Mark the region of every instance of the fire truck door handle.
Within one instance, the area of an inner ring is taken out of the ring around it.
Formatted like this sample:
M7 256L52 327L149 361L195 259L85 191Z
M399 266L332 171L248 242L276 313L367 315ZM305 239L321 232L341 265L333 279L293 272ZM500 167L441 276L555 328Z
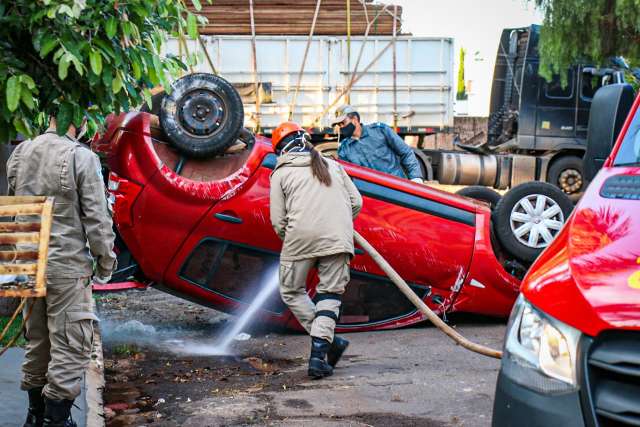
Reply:
M216 213L214 216L219 220L235 224L240 224L244 221L242 219L232 214L228 213Z

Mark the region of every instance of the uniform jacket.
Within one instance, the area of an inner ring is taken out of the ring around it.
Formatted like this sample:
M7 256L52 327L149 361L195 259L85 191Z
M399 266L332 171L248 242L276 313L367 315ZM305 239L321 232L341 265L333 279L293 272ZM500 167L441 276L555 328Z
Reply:
M108 277L115 267L116 259L113 247L115 237L105 195L105 190L98 157L88 149L67 136L61 137L53 132L48 132L31 140L25 141L17 146L7 163L7 176L10 195L43 196L55 196L47 272L47 277L58 278L76 278L92 276L94 260L96 274L102 277ZM28 221L28 217L22 217L17 220Z
M326 186L313 176L310 166L311 158L308 152L286 154L280 157L271 176L270 199L270 213L272 225L280 238L284 240L281 255L282 261L293 261L344 253L354 254L353 231L353 220L361 209L362 199L357 189L341 165L333 160L327 159L332 182L330 186Z
M339 158L349 162L403 178L407 178L407 173L409 179L422 178L420 167L413 151L388 125L381 123L375 123L367 125L362 125L362 133L359 139L351 137L341 141L338 151Z

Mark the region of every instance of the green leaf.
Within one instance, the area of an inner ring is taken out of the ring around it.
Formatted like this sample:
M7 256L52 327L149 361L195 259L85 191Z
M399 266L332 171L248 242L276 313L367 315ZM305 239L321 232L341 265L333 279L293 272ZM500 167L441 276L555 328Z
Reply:
M29 75L23 74L19 77L21 83L22 83L27 86L29 90L33 90L37 88L36 87L35 83L32 78Z
M14 128L20 133L27 137L31 136L31 131L29 125L29 124L24 117L16 116L13 121Z
M202 6L199 0L191 0L193 5L196 10L197 11L201 11L202 7Z
M79 127L82 123L84 116L84 112L82 108L78 105L76 104L77 105L73 105L73 113L72 122L74 126Z
M152 95L149 89L147 88L146 87L143 91L143 95L148 106L151 111L152 108Z
M141 66L139 58L135 57L133 57L131 61L131 63L133 75L136 80L140 80L141 76L142 78L142 73Z
M79 59L74 55L71 54L71 60L74 66L74 67L79 75L82 76L83 74L84 67L83 66Z
M57 134L61 136L67 132L72 121L73 113L73 105L67 102L63 102L60 106L57 113L56 118L57 130Z
M67 79L66 78L68 74L68 69L70 65L72 55L68 53L66 53L61 57L59 62L58 65L58 75L61 80Z
M196 16L194 14L190 13L189 12L187 19L187 30L190 38L194 40L198 38L198 32Z
M14 112L17 108L19 103L20 97L21 85L18 76L14 75L7 80L6 87L6 92L7 106L10 112Z
M90 54L90 63L92 71L97 75L101 75L100 74L102 70L102 56L99 51L95 50L92 50Z
M112 38L116 35L117 27L118 22L116 18L112 16L112 17L108 19L105 26L105 30L108 38Z
M54 37L47 36L46 40L41 45L39 53L41 58L45 58L59 43L58 39Z
M35 106L34 99L34 98L32 94L29 90L23 90L25 89L24 87L22 91L21 89L21 99L24 105L26 105L29 110L33 110Z
M112 82L112 90L114 94L116 94L122 89L123 83L119 73L116 73L116 75Z

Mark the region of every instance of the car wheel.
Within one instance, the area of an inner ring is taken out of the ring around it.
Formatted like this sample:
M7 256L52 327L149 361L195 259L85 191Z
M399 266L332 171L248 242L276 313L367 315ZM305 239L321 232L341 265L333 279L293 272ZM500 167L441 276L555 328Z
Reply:
M456 194L462 196L467 197L484 202L488 204L492 210L496 207L502 196L498 193L492 189L487 187L481 186L469 186L457 191Z
M572 196L580 194L584 188L584 168L582 158L575 156L564 156L553 161L548 171L547 177L547 181L561 189L567 195Z
M160 121L165 133L174 147L189 157L202 158L214 155L222 152L235 141L243 125L244 115L242 100L234 87L227 81L216 75L203 73L197 73L183 77L173 83L171 93L166 95L162 100L160 115Z
M526 262L533 262L543 250L550 244L561 229L573 209L573 205L570 199L559 189L551 184L540 182L528 182L517 186L506 193L497 204L492 216L497 237L503 249L516 259Z

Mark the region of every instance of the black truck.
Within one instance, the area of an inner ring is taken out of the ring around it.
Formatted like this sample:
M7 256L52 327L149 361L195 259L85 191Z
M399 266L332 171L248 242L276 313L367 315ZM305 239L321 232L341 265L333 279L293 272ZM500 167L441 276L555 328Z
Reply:
M528 27L503 30L497 54L490 100L490 111L485 140L478 144L455 140L456 150L447 151L422 149L416 152L425 172L426 178L450 185L480 185L502 189L531 181L544 181L556 185L572 198L578 197L586 185L584 174L583 159L587 146L587 132L591 105L595 92L603 86L624 83L624 74L621 68L597 68L586 65L576 65L567 70L566 85L562 85L561 76L555 76L550 83L539 75L539 63L538 44L540 26L534 25Z

